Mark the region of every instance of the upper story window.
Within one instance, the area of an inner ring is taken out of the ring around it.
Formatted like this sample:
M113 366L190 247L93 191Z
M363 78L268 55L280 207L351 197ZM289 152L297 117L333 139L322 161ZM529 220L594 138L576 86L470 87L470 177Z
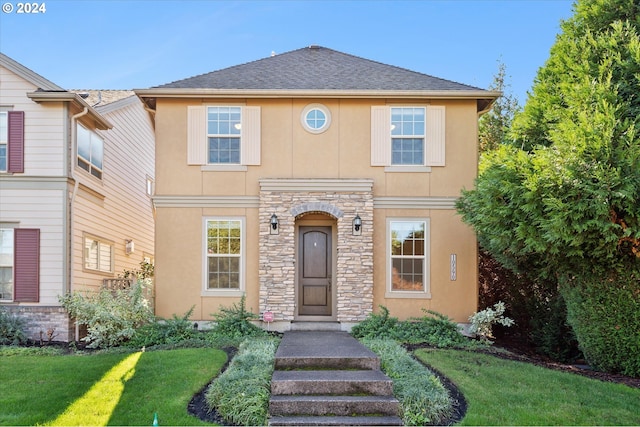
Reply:
M395 107L391 109L391 123L390 127L391 135L391 165L425 165L425 107Z
M104 140L94 132L90 131L80 124L77 124L77 165L97 178L102 179L103 169Z
M207 114L208 159L209 164L240 164L241 156L240 146L241 142L241 128L242 124L241 117L241 107L219 106L221 107L207 107Z
M321 104L311 104L303 109L301 116L301 122L303 126L308 132L316 134L326 131L330 125L331 121L331 115L328 108Z
M6 172L7 170L8 136L8 113L5 111L0 111L0 172Z
M433 166L445 166L446 142L445 129L446 110L444 106L398 106L376 105L371 107L371 166L384 166L386 172L430 172Z

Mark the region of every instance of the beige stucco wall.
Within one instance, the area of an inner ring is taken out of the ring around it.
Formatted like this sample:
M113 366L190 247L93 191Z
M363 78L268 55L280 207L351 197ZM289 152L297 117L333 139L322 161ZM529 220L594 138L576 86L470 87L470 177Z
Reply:
M246 217L246 286L248 307L257 313L261 308L258 300L259 288L260 255L258 250L260 234L259 211L260 179L367 179L372 181L374 207L377 198L392 197L419 198L458 197L462 188L471 188L477 172L477 109L475 100L430 100L405 102L401 100L325 99L250 99L242 102L246 106L261 106L261 166L247 166L246 171L203 171L201 166L187 166L187 105L238 104L238 100L188 100L159 98L157 102L156 125L156 193L157 197L156 234L156 313L164 317L183 313L195 305L194 320L209 320L220 305L229 305L240 298L203 296L203 218L209 216ZM402 318L422 315L421 308L436 310L464 323L477 308L477 244L472 230L463 224L450 203L449 208L373 208L373 223L367 221L363 227L373 227L374 293L373 310L379 305L387 305L392 315ZM444 105L446 109L446 167L432 167L429 173L408 173L386 172L384 167L370 167L371 105ZM431 299L386 298L386 218L430 218ZM322 103L331 110L332 125L326 132L317 135L306 132L300 122L301 111L310 103ZM254 198L256 206L245 206L246 200L219 205L202 201L208 196L228 196L230 200L237 196ZM457 279L450 281L450 254L457 254ZM182 201L169 205L161 199L170 196L183 196Z

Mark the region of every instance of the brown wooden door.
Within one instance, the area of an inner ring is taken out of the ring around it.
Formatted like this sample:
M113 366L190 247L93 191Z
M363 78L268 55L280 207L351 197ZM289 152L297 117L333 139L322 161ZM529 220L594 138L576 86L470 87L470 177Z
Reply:
M299 228L298 280L299 286L299 315L331 316L332 264L331 254L332 250L332 227L318 226L304 226Z

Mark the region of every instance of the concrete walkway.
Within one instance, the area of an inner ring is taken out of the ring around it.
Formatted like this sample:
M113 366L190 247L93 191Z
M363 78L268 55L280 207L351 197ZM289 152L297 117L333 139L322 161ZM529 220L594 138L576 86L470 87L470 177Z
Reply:
M308 331L291 331L284 334L275 356L275 369L271 383L271 397L269 410L271 426L334 425L403 425L399 416L399 404L393 395L393 382L380 371L380 362L378 356L346 332Z

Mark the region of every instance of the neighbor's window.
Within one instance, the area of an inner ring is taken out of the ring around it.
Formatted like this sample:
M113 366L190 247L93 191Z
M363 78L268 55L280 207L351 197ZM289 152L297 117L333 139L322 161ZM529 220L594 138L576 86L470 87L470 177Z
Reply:
M219 106L207 107L207 125L208 147L208 163L213 164L240 164L241 122L241 115L242 107Z
M90 131L80 124L77 124L77 165L97 178L102 179L103 163L104 143L103 139L94 132Z
M14 239L14 232L13 228L0 228L0 300L11 301L13 300L13 291L14 287L13 283Z
M427 225L425 220L413 220L409 221L390 221L390 243L391 265L391 291L408 291L412 292L417 291L423 292L426 288L425 283L425 279L427 275L426 252L427 245L425 234Z
M423 107L393 107L391 110L391 136L392 142L391 165L425 165L425 123L426 109Z
M8 138L8 114L5 110L0 113L0 172L7 172Z
M231 219L212 219L206 221L206 247L207 255L206 255L207 267L206 290L232 289L237 290L241 289L241 272L243 247L242 230L242 221Z
M113 243L90 236L84 236L84 249L83 254L84 260L84 268L88 270L92 270L104 273L113 273L114 268L113 265Z

